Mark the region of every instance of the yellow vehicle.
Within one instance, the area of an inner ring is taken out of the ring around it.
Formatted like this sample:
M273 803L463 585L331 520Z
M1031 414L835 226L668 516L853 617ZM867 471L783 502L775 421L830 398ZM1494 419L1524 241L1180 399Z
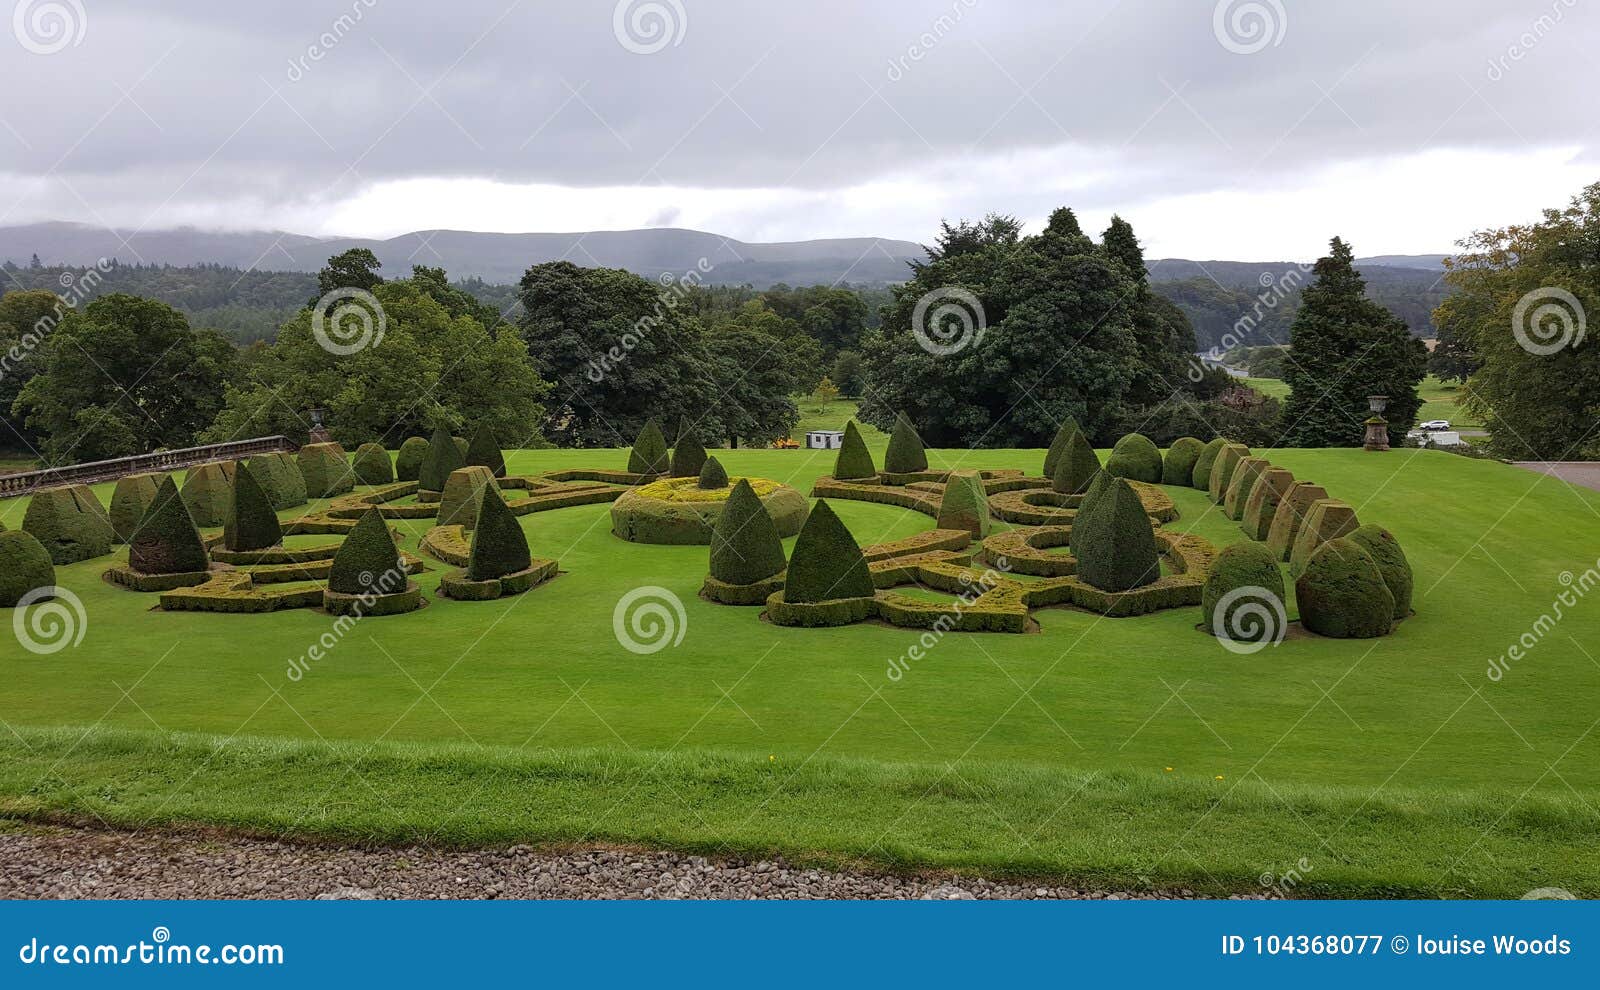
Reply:
M773 441L771 445L771 449L798 449L800 446L798 442L791 437L785 437Z

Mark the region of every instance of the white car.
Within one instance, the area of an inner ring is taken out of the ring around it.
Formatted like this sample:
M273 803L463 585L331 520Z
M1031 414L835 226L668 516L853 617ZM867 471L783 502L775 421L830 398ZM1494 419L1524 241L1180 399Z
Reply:
M1423 430L1450 430L1450 423L1446 420L1433 420L1420 423L1419 428Z

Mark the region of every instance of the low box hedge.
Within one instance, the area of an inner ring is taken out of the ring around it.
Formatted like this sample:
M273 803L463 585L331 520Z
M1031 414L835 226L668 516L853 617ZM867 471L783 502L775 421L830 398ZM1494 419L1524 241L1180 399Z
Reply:
M163 574L145 574L125 565L117 565L105 570L102 576L114 583L135 591L148 593L161 592L204 584L213 578L214 572L208 570L191 572Z
M374 595L367 593L351 594L336 592L330 588L323 591L323 609L331 614L358 617L369 617L401 614L419 609L424 603L420 586L416 581L408 579L404 590L390 594Z
M708 573L701 588L701 595L711 601L721 604L735 606L763 606L771 596L782 592L786 572L781 572L771 577L748 584L733 584L721 581Z
M769 596L766 602L766 617L776 625L811 628L843 626L864 620L876 614L876 599L872 597L860 597L829 600L813 603L792 603L783 601L783 591L778 591Z

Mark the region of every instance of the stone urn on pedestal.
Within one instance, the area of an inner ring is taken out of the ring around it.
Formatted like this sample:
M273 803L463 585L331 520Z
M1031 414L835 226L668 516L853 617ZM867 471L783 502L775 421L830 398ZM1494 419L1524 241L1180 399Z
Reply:
M1389 422L1381 415L1387 407L1387 395L1369 395L1368 400L1372 415L1364 421L1365 428L1364 449L1370 451L1386 451L1390 449L1387 427Z

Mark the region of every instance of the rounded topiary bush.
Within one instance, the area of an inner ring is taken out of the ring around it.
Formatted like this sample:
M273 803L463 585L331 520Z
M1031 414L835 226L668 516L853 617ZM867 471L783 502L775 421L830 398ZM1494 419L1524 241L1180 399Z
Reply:
M1247 643L1264 642L1282 637L1286 620L1284 578L1275 558L1263 544L1246 541L1225 547L1215 559L1202 590L1202 624L1207 631L1220 638Z
M884 472L892 474L904 474L928 471L928 462L923 442L908 419L902 414L897 414L884 462Z
M359 446L354 454L352 468L357 483L370 486L388 485L395 480L393 467L389 453L380 443L367 443Z
M418 481L421 466L427 454L429 443L427 439L419 437L409 437L402 444L395 458L395 477L397 481Z
M380 585L392 582L396 574L404 575L404 571L397 547L385 521L377 508L368 510L348 533L333 559L328 578L328 590L344 595L360 595L374 592Z
M181 489L181 496L195 525L202 527L218 527L224 525L231 500L233 483L237 470L237 462L210 462L189 469Z
M1392 534L1385 528L1371 524L1361 526L1349 535L1349 539L1363 548L1372 558L1394 600L1394 618L1400 619L1410 614L1413 595L1414 575L1404 552Z
M1160 484L1171 485L1189 487L1192 483L1194 469L1206 445L1197 438L1185 436L1173 441L1163 460Z
M1059 426L1046 453L1043 472L1043 477L1047 479L1053 479L1061 457L1065 454L1069 447L1072 435L1078 431L1079 427L1075 420L1069 416Z
M282 533L278 518L265 492L250 470L236 472L233 493L223 531L223 544L228 550L236 552L262 550L282 543Z
M706 449L699 439L684 426L680 426L679 434L672 452L670 464L670 475L674 477L698 477L706 462L707 456Z
M426 454L419 468L418 478L420 491L442 492L446 483L453 472L465 466L463 452L447 429L441 426L435 430L428 443Z
M139 522L154 500L158 490L166 476L149 473L125 476L117 481L112 497L109 518L118 543L129 543L135 533Z
M1190 480L1191 487L1203 491L1209 491L1210 479L1216 459L1229 441L1222 437L1218 437L1205 444L1195 462Z
M25 531L2 531L0 535L0 608L14 608L28 593L40 588L55 586L54 565L47 549L32 535Z
M531 556L527 540L516 518L507 506L497 486L490 485L483 490L476 528L474 532L466 575L468 581L486 581L527 570L531 565Z
M644 475L664 475L670 471L670 456L664 436L657 421L652 418L646 422L630 452L628 467L630 473Z
M846 424L833 472L833 477L838 480L865 479L875 478L877 473L872 456L863 439L855 422L851 420Z
M710 575L719 581L732 585L749 585L766 580L785 570L786 562L780 536L769 514L747 479L740 479L734 486L713 529L710 547Z
M698 487L703 490L717 490L729 487L729 479L725 470L716 457L709 457L704 462L698 474L697 481Z
M1102 470L1097 454L1081 432L1075 430L1067 442L1067 448L1057 462L1055 472L1051 479L1051 488L1059 494L1079 494L1085 492Z
M347 493L353 490L355 483L355 476L350 466L347 454L341 444L331 442L304 445L298 452L297 463L305 482L307 493L311 498L326 498Z
M873 597L875 590L866 560L852 535L825 501L818 501L796 542L788 570L783 597L783 601L811 604L839 599Z
M80 484L40 491L31 498L25 512L21 528L34 536L45 547L54 565L64 565L109 554L116 537L107 514L90 488Z
M1103 491L1085 508L1081 508L1073 523L1072 549L1077 562L1077 577L1100 591L1121 592L1151 583L1160 578L1160 567L1151 522L1140 499L1124 479L1110 477Z
M1312 553L1295 585L1302 625L1310 631L1333 638L1371 638L1387 634L1392 627L1395 612L1394 599L1387 587L1377 564L1361 545L1345 536L1325 542Z
M294 457L284 452L271 452L253 456L247 463L247 469L254 473L276 511L307 504L308 499L305 479Z
M129 548L129 566L137 573L151 575L187 574L206 571L210 564L209 555L190 512L175 483L169 476L159 488L155 499L140 522Z
M1161 482L1163 466L1160 451L1153 442L1141 434L1133 433L1125 436L1118 440L1105 464L1105 471L1117 477L1154 484Z
M480 424L472 436L464 457L464 466L482 466L488 468L494 477L501 478L506 476L507 471L503 453L493 433L487 426Z

